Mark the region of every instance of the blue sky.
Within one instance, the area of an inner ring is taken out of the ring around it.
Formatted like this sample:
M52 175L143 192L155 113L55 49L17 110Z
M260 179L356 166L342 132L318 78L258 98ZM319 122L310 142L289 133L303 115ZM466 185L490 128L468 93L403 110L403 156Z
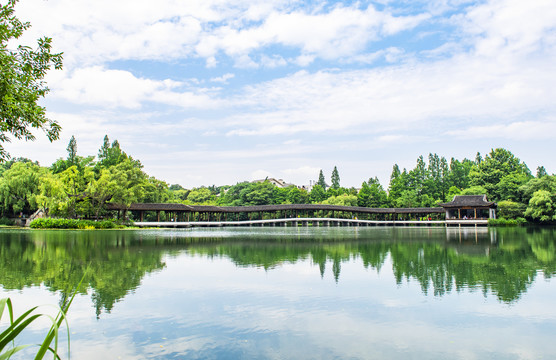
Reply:
M338 166L343 186L358 186L370 177L378 176L386 188L393 163L412 169L418 156L433 153L449 158L474 158L477 150L484 155L492 148L505 147L526 162L534 173L539 164L556 173L556 90L556 6L552 0L492 0L370 1L174 0L108 0L86 1L64 0L22 0L15 9L19 17L33 24L22 41L30 43L43 34L53 38L56 51L64 51L64 70L50 73L47 79L51 92L43 102L50 117L59 121L63 128L61 139L51 144L40 134L36 142L13 142L5 147L15 156L28 156L46 166L66 154L65 148L72 134L76 137L80 156L96 154L106 133L112 141L117 139L126 153L142 161L146 172L169 183L178 183L188 188L203 185L223 185L270 176L301 185L317 179L320 168L328 179L334 166Z

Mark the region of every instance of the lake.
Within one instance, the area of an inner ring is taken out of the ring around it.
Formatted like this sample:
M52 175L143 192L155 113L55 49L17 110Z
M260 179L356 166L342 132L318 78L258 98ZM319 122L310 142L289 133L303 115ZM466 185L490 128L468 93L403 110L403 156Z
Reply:
M55 313L48 304L62 304L85 275L84 283L68 312L72 358L77 359L555 359L556 351L553 341L556 334L556 228L485 228L405 227L275 228L242 228L88 231L0 230L0 297L11 297L18 314L35 305L45 305L43 311ZM18 344L40 342L49 325L44 321L35 325L18 340ZM13 358L29 358L29 352Z

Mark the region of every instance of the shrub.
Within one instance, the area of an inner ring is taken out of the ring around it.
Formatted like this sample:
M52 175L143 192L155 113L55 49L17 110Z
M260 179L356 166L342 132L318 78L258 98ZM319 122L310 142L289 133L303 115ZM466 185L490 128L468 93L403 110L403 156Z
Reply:
M518 226L526 224L527 222L524 218L520 217L519 217L515 219L504 219L506 218L490 219L488 221L488 225L491 226Z
M498 213L501 218L510 219L516 219L520 217L523 217L526 209L526 206L523 204L507 200L498 202Z
M36 229L112 229L117 227L115 223L109 220L97 221L88 220L66 219L60 219L44 218L42 219L36 219L30 223L30 227Z
M11 219L5 217L1 217L3 218L0 218L0 225L3 225L10 226L14 225L14 221Z

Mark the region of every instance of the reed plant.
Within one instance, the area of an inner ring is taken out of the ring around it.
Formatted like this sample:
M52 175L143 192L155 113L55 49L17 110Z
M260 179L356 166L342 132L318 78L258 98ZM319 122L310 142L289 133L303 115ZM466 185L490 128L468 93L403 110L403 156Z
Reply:
M70 333L66 315L86 274L85 274L70 298L62 306L55 317L42 313L38 313L39 306L32 307L16 318L14 318L14 311L12 302L10 298L6 298L0 299L0 323L7 312L8 317L8 327L0 333L0 360L5 360L9 359L15 354L25 349L33 346L37 346L38 350L34 358L36 360L43 359L47 353L52 354L54 359L61 359L58 351L59 329L65 324L67 332L68 358L70 353ZM36 344L16 345L16 341L21 333L33 323L41 318L46 318L50 320L52 324L42 343Z

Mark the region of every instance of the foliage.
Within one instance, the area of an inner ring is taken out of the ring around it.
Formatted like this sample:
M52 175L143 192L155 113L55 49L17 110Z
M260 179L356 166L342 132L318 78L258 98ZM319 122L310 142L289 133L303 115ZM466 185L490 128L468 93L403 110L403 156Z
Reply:
M327 187L327 186L324 175L322 169L321 169L319 173L318 182L317 180L317 185L319 185L322 189L326 191Z
M9 325L5 330L0 333L0 360L8 359L20 351L32 345L15 345L17 337L36 320L40 318L46 317L51 320L52 324L41 345L39 345L38 350L35 356L35 360L43 359L47 352L53 354L54 359L60 359L58 352L58 346L59 330L65 321L67 332L68 355L70 351L70 344L69 327L67 321L66 315L86 275L86 271L70 298L63 299L59 312L55 318L45 314L37 314L35 310L37 310L37 306L31 308L15 319L14 316L13 306L10 298L0 299L0 320L3 318L5 308L9 316ZM54 340L54 348L50 347Z
M508 199L512 200L516 200L518 196L517 191L520 185L525 184L531 177L530 172L526 165L522 162L509 151L501 148L497 148L492 150L470 173L470 184L476 186L481 186L485 188L488 196L491 201L496 201Z
M498 216L501 218L514 219L519 218L523 218L526 208L527 207L523 204L509 200L504 200L497 203L498 205Z
M538 222L544 223L548 223L556 221L556 195L552 194L545 190L537 190L533 195L526 210L525 215L526 217Z
M45 96L49 90L43 79L51 68L62 69L62 54L51 53L52 39L45 37L38 39L37 49L33 49L27 46L19 46L14 50L10 50L9 46L23 35L24 31L31 27L30 23L20 21L14 14L14 6L18 0L10 0L0 7L0 73L0 122L1 126L0 143L10 141L9 134L18 139L31 140L36 139L30 129L42 129L50 141L58 139L60 130L59 124L55 121L47 118L45 108L38 105L39 100ZM4 159L9 156L2 145L0 145L0 159Z
M311 203L319 203L323 201L327 198L326 192L324 188L321 185L317 184L318 185L314 185L309 194L309 196Z
M500 218L494 219L492 218L488 220L488 226L518 226L523 225L527 222L526 221L523 217L518 217L514 219L507 219L502 217Z
M5 171L0 179L0 203L2 207L2 212L4 215L15 214L22 212L26 214L30 213L34 203L34 198L38 193L39 181L45 170L33 163L27 162L17 162L12 165L9 170Z
M377 177L369 179L367 182L363 182L360 190L357 195L358 200L357 202L358 206L376 208L387 206L386 205L388 201L388 196L386 192L383 188Z
M321 203L326 204L333 205L348 206L357 206L357 200L358 202L357 196L353 195L350 195L345 194L337 196L332 196L326 200Z
M331 175L331 188L335 190L339 189L340 187L340 178L338 170L336 166L335 165Z
M6 226L10 226L14 225L14 221L11 219L5 217L1 217L0 220L0 225Z
M539 178L541 178L547 175L549 175L548 174L544 166L540 166L538 167L537 168L536 177Z
M97 221L87 220L67 219L41 218L31 221L30 227L34 229L88 229L92 228L95 229L112 229L118 227L114 222L109 220Z
M482 186L475 185L461 191L459 195L483 195L487 193L487 190Z
M28 215L41 208L48 216L75 218L89 218L114 217L115 212L108 210L108 204L129 205L136 202L157 203L180 203L198 205L242 206L257 205L323 203L345 202L343 196L350 196L348 203L352 206L373 207L432 207L444 202L452 200L455 195L479 195L495 193L496 198L489 198L500 203L500 216L507 218L522 217L528 208L527 218L534 221L546 222L551 213L537 216L539 206L529 202L535 192L542 190L556 194L556 176L546 175L539 178L530 177L527 166L505 149L492 150L489 155L476 161L451 159L449 165L445 158L435 154L418 157L415 168L401 171L397 164L393 166L387 193L375 176L362 183L360 189L339 187L338 167L334 168L334 185L327 190L317 183L309 192L296 186L278 187L268 181L256 182L241 182L231 186L213 186L186 189L176 184L170 186L165 182L148 175L142 170L142 164L122 151L117 140L110 144L106 135L96 162L92 156L84 157L76 155L77 142L74 137L70 142L68 160L59 159L49 168L42 167L28 159L19 159L0 164L0 209L4 216L17 216L21 212ZM487 176L488 171L493 171L500 176ZM325 180L321 170L318 179Z

